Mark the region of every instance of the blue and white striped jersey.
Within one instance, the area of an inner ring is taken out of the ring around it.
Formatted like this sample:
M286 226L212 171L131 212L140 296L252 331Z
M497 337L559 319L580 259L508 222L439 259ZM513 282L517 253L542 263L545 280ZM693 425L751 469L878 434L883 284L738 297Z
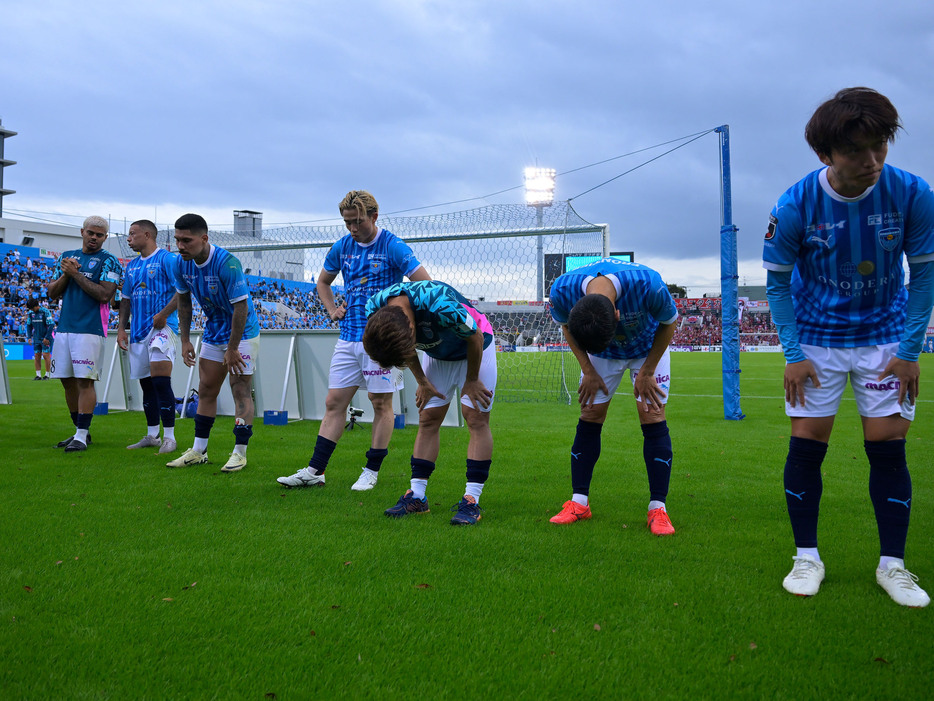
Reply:
M366 313L368 317L387 304L390 298L405 295L408 299L415 315L416 347L432 357L441 360L464 360L467 356L467 339L475 334L478 328L484 335L483 349L493 341L493 329L487 318L453 287L444 282L432 281L403 282L393 285L375 294L366 302Z
M138 257L128 263L121 292L123 297L130 300L131 310L130 341L134 343L142 342L153 328L153 317L169 303L175 293L175 272L179 255L158 247L148 258ZM167 326L177 333L178 329L177 311L168 316Z
M903 254L912 264L934 261L934 193L924 179L886 164L876 185L857 198L845 198L834 192L827 179L827 167L814 171L786 191L772 210L764 244L763 267L774 272L792 272L791 291L799 342L811 345L848 348L902 341L905 325L905 311L908 294L904 283Z
M345 300L347 307L346 314L340 322L340 340L361 342L366 322L365 303L370 297L386 287L401 282L404 276L409 276L421 265L408 245L387 230L380 229L375 239L368 244L357 244L349 233L333 244L326 257L323 268L330 273L342 273Z
M616 306L620 314L615 337L607 348L595 356L608 359L632 359L646 357L652 345L659 323L670 324L678 318L677 308L666 285L656 271L643 265L610 258L604 258L596 262L573 270L558 277L551 287L550 300L552 316L557 323L565 325L571 309L586 293L586 287L593 278L601 275L610 278L617 290Z
M233 310L233 304L246 299L248 312L242 339L251 339L259 335L259 325L246 279L239 260L227 251L212 244L207 261L200 266L192 260L186 261L179 256L175 285L180 294L191 293L202 307L207 319L204 331L203 342L226 347L230 339Z
M62 296L62 304L57 331L64 333L90 334L106 337L109 318L109 303L101 303L84 292L77 284L70 280ZM62 276L61 262L66 258L74 258L78 260L81 273L93 283L109 282L118 285L122 272L122 268L117 258L107 251L101 250L93 254L86 254L80 249L63 252L57 262L52 279L57 279Z

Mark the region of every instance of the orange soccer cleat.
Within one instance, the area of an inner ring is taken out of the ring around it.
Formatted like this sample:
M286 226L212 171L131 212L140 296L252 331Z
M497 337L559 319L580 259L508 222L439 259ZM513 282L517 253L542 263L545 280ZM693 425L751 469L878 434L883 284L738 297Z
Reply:
M666 511L662 508L657 508L649 511L647 517L647 524L652 534L658 536L672 535L676 532Z
M589 505L583 506L571 500L563 504L562 510L556 515L550 519L550 522L557 524L569 524L581 520L590 519L592 515Z

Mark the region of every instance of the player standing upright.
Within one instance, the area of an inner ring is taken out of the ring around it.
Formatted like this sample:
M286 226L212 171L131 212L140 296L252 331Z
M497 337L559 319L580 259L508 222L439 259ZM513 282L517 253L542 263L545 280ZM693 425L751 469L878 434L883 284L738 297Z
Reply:
M784 476L786 501L797 551L793 568L782 584L787 591L802 596L816 595L826 571L817 549L817 526L822 487L821 468L843 391L849 378L861 418L869 469L869 490L880 537L880 559L875 579L895 602L908 606L926 606L930 599L903 564L912 496L905 446L919 388L919 355L934 301L934 193L922 178L885 164L888 146L901 126L897 111L886 97L868 88L843 89L815 110L805 130L806 139L825 167L811 173L784 193L771 213L763 254L768 298L785 356L785 408L792 425ZM903 258L906 254L910 272L910 291L904 285Z
M440 429L454 392L460 388L463 414L470 433L466 465L466 490L463 498L451 509L456 512L451 525L474 525L481 517L478 503L490 470L493 444L489 423L497 377L496 356L492 327L487 319L450 285L435 280L395 284L371 297L366 306L368 317L363 343L368 355L382 367L409 367L417 381L416 404L419 410L419 425L411 460L411 486L394 506L385 511L386 516L397 517L429 511L426 493L428 479L434 470L440 450ZM415 349L425 351L420 363Z
M127 265L119 309L118 345L129 352L130 372L131 379L138 379L142 390L142 404L147 423L147 435L127 449L157 447L160 454L173 453L177 448L174 432L175 422L175 396L171 384L171 375L175 359L178 323L175 276L179 256L157 246L158 230L153 222L144 219L131 223L126 242L139 256ZM165 435L160 439L160 417ZM126 330L127 320L131 323L129 337Z
M175 222L175 238L181 260L177 266L176 289L178 296L179 333L181 340L183 360L188 367L194 366L196 358L190 335L192 316L192 295L196 298L206 316L199 360L199 402L194 420L195 436L193 447L176 460L167 463L167 467L184 467L208 462L207 448L209 437L216 417L218 393L227 376L235 405L234 450L221 470L225 472L239 471L247 464L246 453L248 442L253 433L254 403L252 397L252 377L257 367L259 347L259 326L246 279L239 260L227 251L209 243L208 224L199 214L185 214Z
M648 476L650 498L646 523L654 536L670 535L675 532L666 509L673 455L665 411L670 383L669 345L673 337L678 312L669 290L657 272L643 265L607 258L561 275L552 285L550 296L553 318L561 325L566 339L581 368L581 377L578 393L581 412L571 452L572 497L550 521L559 525L591 518L589 490L594 468L601 450L601 435L610 402L627 368L630 372L643 439L643 454Z
M107 220L97 216L90 216L84 222L81 230L82 248L65 252L60 256L53 274L53 280L46 286L50 299L63 299L52 357L52 376L62 381L68 408L75 428L75 435L58 443L67 452L85 451L90 441L89 430L97 397L94 383L98 379L109 318L109 304L115 292L122 270L117 258L102 248L110 229Z
M374 411L371 448L366 454L366 465L351 489L360 491L372 489L376 484L380 467L387 454L393 428L392 396L398 385L391 370L382 368L368 357L363 348L362 339L366 320L365 307L367 299L384 288L402 281L403 275L413 281L428 280L429 276L407 244L376 224L378 216L378 203L368 191L356 190L348 192L338 206L349 233L336 242L328 252L316 285L319 297L332 321L340 321L340 335L331 360L325 410L309 465L292 475L279 477L276 482L287 487L324 486L328 462L345 428L346 413L352 399L359 387L365 386ZM332 285L339 272L343 277L345 301L340 306L336 305Z
M26 335L32 340L34 355L34 363L36 374L35 380L50 380L51 366L51 351L55 326L53 318L49 309L40 305L38 299L31 297L27 302L27 312ZM45 362L45 376L41 371L43 358Z

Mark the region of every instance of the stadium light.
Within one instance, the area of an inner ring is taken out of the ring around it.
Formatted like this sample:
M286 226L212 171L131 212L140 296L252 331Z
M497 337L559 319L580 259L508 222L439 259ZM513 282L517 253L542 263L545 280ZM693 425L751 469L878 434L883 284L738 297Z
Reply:
M526 204L537 208L551 206L554 200L556 170L552 168L526 167L524 172L525 176Z
M536 222L539 229L543 227L543 208L552 206L554 198L556 170L552 168L526 167L524 172L525 178L526 204L536 209ZM544 298L544 261L543 238L540 233L537 237L537 281L536 299L541 302Z

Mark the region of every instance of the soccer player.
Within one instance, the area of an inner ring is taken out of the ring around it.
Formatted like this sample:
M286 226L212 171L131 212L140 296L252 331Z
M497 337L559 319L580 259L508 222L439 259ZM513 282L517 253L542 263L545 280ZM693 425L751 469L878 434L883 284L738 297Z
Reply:
M26 335L32 340L34 353L34 360L36 376L33 380L50 380L51 369L51 351L55 326L52 315L48 308L40 305L38 299L31 297L27 302L28 314L27 312ZM45 376L41 371L43 358L45 362Z
M102 248L110 230L107 220L98 216L89 216L81 227L82 248L64 252L59 259L46 290L50 299L63 299L54 346L52 350L52 377L62 380L66 401L75 429L74 435L56 444L67 452L84 452L91 441L89 432L97 397L94 383L99 377L109 316L109 304L115 292L122 270L117 258Z
M363 337L363 345L368 355L383 368L409 367L417 381L416 404L419 410L419 424L411 460L411 487L385 514L391 517L430 512L426 496L427 481L434 470L440 450L440 428L455 391L460 388L463 415L469 431L466 467L466 494L451 510L456 512L451 525L472 525L481 519L479 500L490 470L493 442L489 421L495 390L497 371L492 327L487 319L450 285L436 280L394 284L370 298L366 305L368 319ZM420 363L415 349L425 351Z
M175 396L171 384L171 375L176 355L176 344L178 329L177 298L175 290L175 274L179 256L157 246L158 228L150 220L139 220L131 224L127 236L127 245L140 256L127 265L119 308L120 313L117 340L120 348L129 351L130 375L132 379L138 379L141 387L143 409L147 424L147 435L127 449L157 447L159 454L173 453L178 449L174 433L175 421ZM160 418L165 435L160 440ZM126 329L128 320L131 326L129 336Z
M325 486L325 470L345 427L347 409L358 388L365 385L374 411L371 448L366 454L366 465L351 489L357 491L371 490L376 484L380 467L387 454L393 428L392 394L398 387L392 370L381 367L367 356L361 340L366 322L365 306L367 299L384 288L402 281L403 275L414 281L429 280L429 276L408 245L388 231L377 226L378 204L369 191L356 190L348 192L338 206L349 233L336 242L329 250L316 284L318 295L332 321L340 321L340 334L331 360L325 410L309 465L288 476L278 477L277 483L289 487ZM339 272L343 278L345 299L341 305L336 305L332 285Z
M209 243L208 227L204 218L196 214L185 214L175 222L175 238L180 257L176 274L179 326L183 362L190 367L194 367L196 356L190 337L192 314L192 295L197 299L206 316L199 361L199 401L195 418L195 437L193 447L177 459L167 463L167 467L184 467L208 462L207 447L211 429L215 421L218 395L225 378L229 377L229 383L235 404L234 451L221 470L225 472L237 472L247 464L246 451L252 432L254 405L252 397L252 377L257 367L259 346L259 326L247 283L239 260L227 251Z
M817 593L826 570L818 552L817 528L822 486L821 468L843 391L849 378L860 414L869 469L869 490L880 538L880 559L875 579L894 601L905 606L926 606L930 599L905 568L904 557L912 495L905 446L919 388L919 354L934 301L934 195L927 181L885 163L888 148L902 124L889 99L872 89L857 87L842 90L818 107L805 127L805 139L824 165L785 191L772 211L764 243L764 266L767 270L767 294L786 360L784 375L785 409L791 421L791 436L784 471L785 496L796 548L793 568L782 584L788 592L806 597ZM908 257L910 288L904 286L903 255Z
M643 265L606 258L561 275L552 285L550 299L552 316L562 327L565 338L581 368L578 396L581 411L571 452L572 497L550 521L557 524L569 524L593 516L589 504L589 490L594 468L601 450L601 435L610 402L625 372L629 368L643 440L643 455L648 477L650 497L647 516L648 529L656 536L672 535L675 531L666 510L673 454L665 410L670 386L670 363L668 346L673 338L678 311L666 285L657 272Z

